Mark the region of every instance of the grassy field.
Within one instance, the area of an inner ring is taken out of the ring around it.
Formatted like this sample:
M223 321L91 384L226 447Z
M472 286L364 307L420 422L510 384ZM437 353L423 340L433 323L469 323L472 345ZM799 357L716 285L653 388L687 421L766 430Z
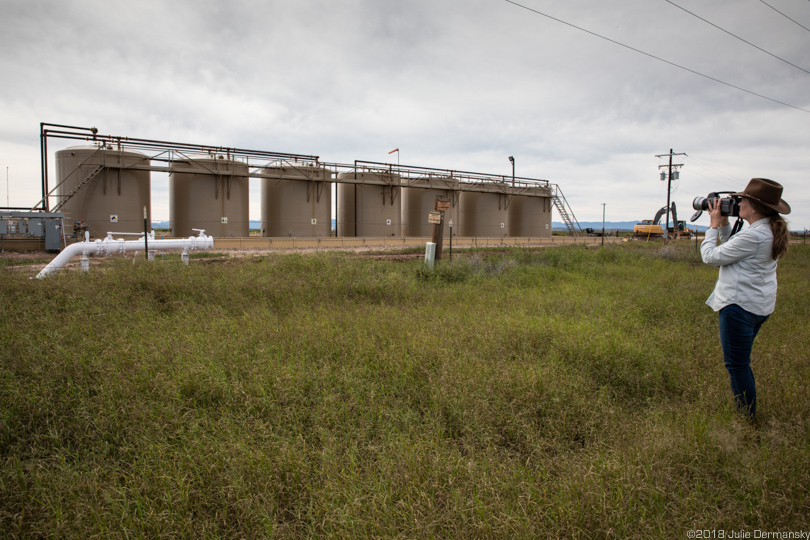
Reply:
M717 333L717 316L704 303L716 280L716 270L701 264L693 248L658 244L597 247L571 246L532 250L454 251L454 261L429 272L419 261L397 262L334 254L198 259L186 268L177 258L152 263L112 258L88 274L66 270L40 282L19 271L0 270L0 537L201 538L401 537L406 538L685 538L690 529L725 531L810 531L810 290L810 248L798 244L779 266L779 301L755 343L754 366L759 393L758 432L735 418Z

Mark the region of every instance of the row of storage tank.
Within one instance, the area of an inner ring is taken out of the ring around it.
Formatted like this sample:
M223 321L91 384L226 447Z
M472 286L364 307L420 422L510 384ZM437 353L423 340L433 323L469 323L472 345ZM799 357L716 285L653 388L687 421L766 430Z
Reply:
M327 237L332 235L332 183L336 181L336 235L350 237L403 236L430 236L434 228L427 220L437 196L450 198L450 209L445 212L445 235L449 235L449 224L453 222L453 235L475 237L523 236L551 236L551 188L541 186L514 190L507 185L481 184L472 191L449 179L411 179L403 186L396 172L363 170L337 174L318 164L296 162L266 168L261 171L261 235L267 237ZM104 236L108 232L142 232L144 224L143 208L147 207L147 221L151 223L151 177L149 157L139 152L94 146L67 148L56 153L57 201L61 201L79 186L85 184L59 209L75 221L82 220L94 237ZM169 168L170 226L173 237L191 236L198 228L215 237L249 237L249 173L246 163L229 157L204 155L171 162Z

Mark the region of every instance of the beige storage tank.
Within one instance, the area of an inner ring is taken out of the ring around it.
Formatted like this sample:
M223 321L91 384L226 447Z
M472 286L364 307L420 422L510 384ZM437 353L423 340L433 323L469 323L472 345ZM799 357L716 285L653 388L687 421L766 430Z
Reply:
M261 234L265 237L279 237L283 236L302 237L331 237L332 173L328 169L314 164L298 163L285 163L282 165L266 169L261 180Z
M401 236L401 195L400 176L394 173L382 172L355 172L338 174L337 199L337 235L348 237L364 237ZM347 180L352 183L340 183L340 180ZM354 181L370 183L353 183Z
M151 231L151 205L150 201L151 175L150 170L135 170L131 167L150 166L149 158L140 152L116 149L110 146L77 146L55 152L57 183L55 190L56 204L65 203L57 210L67 215L66 227L72 231L72 222L83 220L93 238L104 238L108 232L142 233L144 229L143 207L147 207L147 223ZM66 196L83 184L82 188L66 201Z
M192 157L186 162L173 162L169 179L169 194L171 235L175 237L186 237L197 233L192 229L204 229L206 234L216 237L249 237L249 189L248 168L245 163L223 156L206 156Z
M537 187L520 190L520 194L512 196L508 209L509 219L509 236L516 237L550 237L552 233L552 208L551 189L544 187Z
M508 235L509 227L509 220L508 209L510 198L506 193L496 192L462 191L459 197L459 229L456 235L466 237L503 237Z
M402 187L402 235L408 237L432 237L434 225L428 222L430 212L435 208L436 197L446 198L450 199L450 209L444 212L444 236L448 237L450 233L449 223L452 219L454 232L457 237L459 218L459 193L452 188L457 182L441 182L442 189L431 187L437 183L429 180L412 180L407 187Z

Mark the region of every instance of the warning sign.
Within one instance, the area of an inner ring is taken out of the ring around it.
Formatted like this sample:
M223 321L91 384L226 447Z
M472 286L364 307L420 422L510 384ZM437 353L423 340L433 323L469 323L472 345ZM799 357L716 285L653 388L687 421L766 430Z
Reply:
M445 211L450 209L450 198L437 197L436 202L437 200L437 210L441 211Z
M438 211L433 211L429 213L429 216L428 223L440 225L442 222L442 212Z

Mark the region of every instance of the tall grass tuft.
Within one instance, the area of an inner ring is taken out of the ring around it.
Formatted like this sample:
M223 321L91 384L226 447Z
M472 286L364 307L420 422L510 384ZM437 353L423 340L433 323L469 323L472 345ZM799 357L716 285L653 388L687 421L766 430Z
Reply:
M703 304L715 282L717 270L701 264L692 248L625 245L602 248L571 246L544 249L460 250L430 271L419 261L394 263L335 254L272 255L250 259L207 258L185 266L176 257L150 263L114 258L88 274L65 270L41 282L16 271L0 271L0 537L211 537L215 538L388 537L680 537L690 530L805 531L810 508L810 366L807 362L810 250L798 244L780 264L778 308L758 336L753 355L758 388L760 426L757 432L734 416L716 328L716 314Z

